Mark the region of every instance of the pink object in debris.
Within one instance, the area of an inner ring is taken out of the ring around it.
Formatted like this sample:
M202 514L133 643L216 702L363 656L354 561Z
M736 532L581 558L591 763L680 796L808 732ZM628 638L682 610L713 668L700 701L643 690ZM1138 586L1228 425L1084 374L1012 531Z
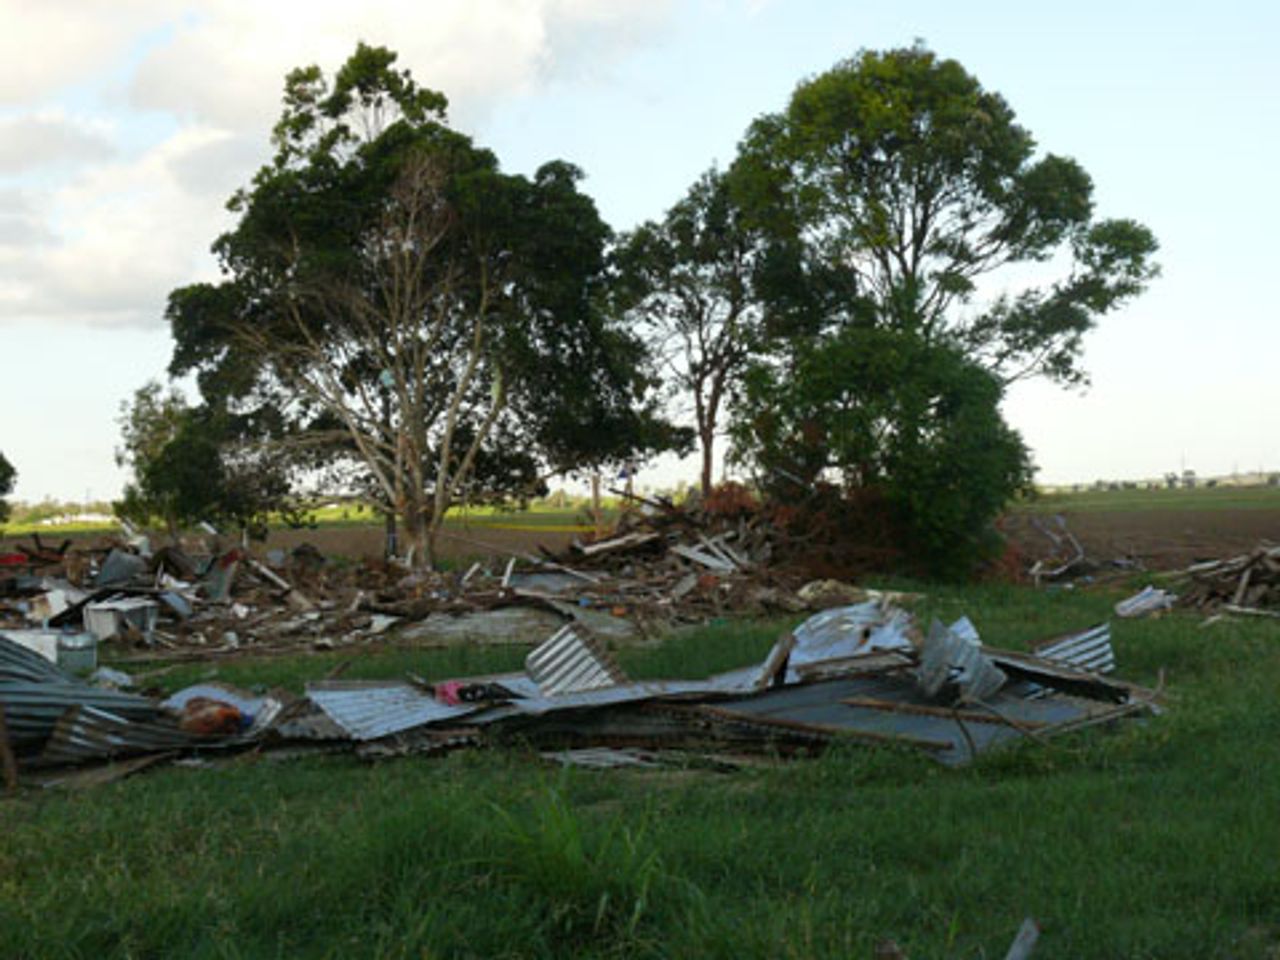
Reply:
M435 696L438 701L448 705L460 705L462 701L459 695L460 691L464 685L462 681L447 681L435 685L434 690Z

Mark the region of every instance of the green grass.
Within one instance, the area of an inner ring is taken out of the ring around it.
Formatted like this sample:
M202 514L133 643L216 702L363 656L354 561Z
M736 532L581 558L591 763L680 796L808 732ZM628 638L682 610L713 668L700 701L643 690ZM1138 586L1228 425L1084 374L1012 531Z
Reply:
M563 509L536 503L523 510L489 507L456 508L448 513L446 526L474 526L504 529L552 530L570 532L592 530L588 512L584 509ZM121 528L117 522L80 522L54 526L44 525L37 521L21 522L10 521L0 527L0 536L8 538L25 538L35 533L54 541L61 536L118 532ZM309 523L319 528L379 526L384 523L383 516L370 507L358 504L328 506L312 511L308 516ZM618 517L619 507L609 501L603 511L606 524L612 524ZM273 523L273 529L286 529L284 523Z
M585 509L559 508L535 502L526 509L511 509L483 506L455 508L447 514L446 525L459 525L485 526L498 528L588 530L591 526L588 513ZM383 522L382 516L370 507L353 504L325 507L312 512L310 517L317 526L330 527L375 525ZM603 511L606 522L612 524L619 512L617 506L609 503Z
M1191 489L1125 490L1043 494L1017 505L1014 512L1056 513L1066 511L1163 511L1233 509L1280 509L1280 487L1257 486L1245 487L1216 486L1211 488L1202 486Z
M0 537L7 539L20 539L29 537L33 534L39 534L44 540L56 544L63 536L118 532L121 527L115 522L78 522L55 525L44 525L37 521L27 522L18 522L10 521L0 525Z
M158 672L145 683L170 693L190 684L214 680L263 691L277 686L300 694L308 682L322 679L340 666L343 679L395 679L410 673L433 681L521 670L530 648L526 645L464 645L429 649L387 647L371 652L339 651L312 653L289 657L242 658L212 663L185 664ZM617 651L617 660L628 674L636 678L699 678L761 660L780 634L797 621L793 618L759 622L724 622L676 634L658 647L626 647ZM163 668L136 662L123 665L124 670L139 675Z
M1273 958L1280 941L1280 764L1274 746L1280 730L1280 634L1271 623L1220 624L1202 631L1192 618L1114 623L1122 675L1152 684L1163 669L1174 698L1164 718L986 756L972 768L950 771L912 754L853 748L728 774L703 771L556 771L518 749L364 765L346 755L277 764L250 756L210 769L168 768L85 793L30 795L0 805L0 957L869 957L878 938L894 937L912 959L1000 957L1026 914L1045 926L1036 958ZM986 587L932 591L920 613L946 619L967 612L990 643L1015 646L1104 617L1115 595ZM784 623L719 624L656 648L621 650L624 665L637 676L695 675L758 659ZM408 668L433 678L518 665L523 649L388 651L353 665L348 675L398 675ZM329 655L218 668L222 677L299 684L339 659Z

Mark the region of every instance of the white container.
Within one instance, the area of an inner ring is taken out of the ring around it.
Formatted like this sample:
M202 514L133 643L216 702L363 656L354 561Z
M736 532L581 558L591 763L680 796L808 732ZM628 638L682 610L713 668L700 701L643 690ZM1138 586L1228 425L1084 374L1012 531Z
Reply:
M101 641L108 640L120 633L126 621L139 630L149 643L158 618L159 608L158 602L142 597L123 597L89 604L83 609L83 627Z

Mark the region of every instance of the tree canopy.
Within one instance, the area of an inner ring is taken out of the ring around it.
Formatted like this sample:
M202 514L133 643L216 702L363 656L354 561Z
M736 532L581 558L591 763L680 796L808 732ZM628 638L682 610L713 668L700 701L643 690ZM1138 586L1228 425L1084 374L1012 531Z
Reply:
M0 452L0 524L9 518L10 506L4 498L13 490L17 475L16 470L4 455Z
M180 391L171 388L167 392L154 380L137 389L131 401L120 405L122 444L116 451L117 464L129 468L132 474L113 510L124 519L143 525L159 518L174 536L181 527L202 521L239 528L259 537L264 536L268 517L272 513L296 520L296 511L289 497L288 463L273 446L261 442L262 431L254 424L211 405L190 406Z
M748 227L723 174L713 169L702 176L660 222L646 222L620 239L614 253L614 297L616 307L642 330L659 360L676 402L691 405L702 454L701 491L705 497L711 488L715 438L732 391L762 338L762 308L757 290L766 257L759 232Z
M604 310L604 246L609 233L590 198L578 191L579 170L561 161L548 162L531 177L502 173L496 157L446 125L444 95L419 86L388 50L361 45L330 82L317 66L296 70L286 80L283 114L273 136L277 154L230 203L240 222L213 245L227 280L174 290L167 310L176 342L171 374L196 371L203 394L211 403L275 411L292 445L314 465L344 463L365 477L385 508L402 514L422 554L451 504L534 492L542 472L616 460L665 445L671 437L647 404L646 349Z
M798 345L787 367L757 365L748 373L734 433L738 458L754 468L763 487L782 503L800 503L826 483L835 483L867 511L884 513L883 517L860 518L861 535L881 542L863 544L887 563L930 575L952 577L969 573L975 564L991 557L998 543L989 524L1009 499L1030 485L1030 458L1018 434L1005 423L997 407L1003 389L995 377L954 350L899 331L849 327Z
M867 51L798 86L785 111L760 118L750 128L734 171L736 188L759 222L777 234L795 236L827 269L842 277L847 296L828 307L821 323L871 325L908 331L930 343L948 344L1006 381L1037 375L1072 384L1085 378L1079 360L1083 336L1100 317L1136 296L1158 271L1150 259L1158 246L1149 229L1129 219L1094 220L1093 181L1076 161L1050 153L1037 157L1035 141L1000 95L986 90L959 64L918 46L882 52Z

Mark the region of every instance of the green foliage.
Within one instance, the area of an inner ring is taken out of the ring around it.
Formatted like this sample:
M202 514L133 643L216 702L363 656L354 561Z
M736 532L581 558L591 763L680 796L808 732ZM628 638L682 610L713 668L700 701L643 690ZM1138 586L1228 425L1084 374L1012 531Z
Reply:
M586 944L593 938L633 938L642 920L647 920L664 876L664 865L647 840L647 822L627 823L616 817L599 836L588 830L557 788L548 788L536 798L532 813L518 818L498 806L493 811L504 826L504 841L496 864L504 879L515 883L547 902L549 924L565 941Z
M821 322L868 324L910 332L932 342L952 343L1005 380L1042 375L1068 384L1085 378L1078 365L1082 337L1100 317L1130 301L1158 272L1151 258L1158 246L1150 230L1131 220L1093 220L1092 179L1074 160L1051 154L1035 157L1035 143L1002 97L984 89L960 64L917 47L861 54L798 86L785 112L760 118L750 129L733 172L736 189L758 223L779 237L797 238L847 292L843 302L827 302ZM999 293L998 285L1021 265L1059 260L1071 263L1065 278Z
M0 452L0 524L9 518L10 512L10 507L4 497L13 491L16 480L16 470L4 455Z
M727 180L748 227L763 234L783 265L757 286L771 338L748 377L732 431L739 458L758 467L776 493L791 479L784 500L820 481L832 482L859 514L886 513L887 523L856 523L857 531L890 541L869 546L898 553L912 570L951 577L969 572L998 545L990 525L1009 498L1026 487L1031 476L1027 450L998 413L1002 390L1012 380L1033 376L1079 384L1082 337L1103 316L1137 296L1158 271L1151 259L1158 246L1150 231L1132 220L1095 220L1092 179L1073 159L1037 154L1033 140L1002 97L985 89L959 65L919 46L882 52L866 51L799 85L784 112L762 117L751 126ZM1049 263L1065 263L1065 276L1036 285L1025 278L1052 272Z
M590 198L578 191L581 172L563 161L546 162L531 178L502 172L495 156L445 124L443 95L420 87L391 51L362 44L330 80L314 65L290 73L274 142L277 154L229 204L240 221L213 245L227 280L173 291L167 312L176 342L170 372L195 372L205 399L239 413L255 413L288 435L300 472L330 471L346 489L362 489L384 509L401 513L416 541L457 502L487 503L537 494L541 472L607 462L667 444L670 438L644 398L650 387L642 344L605 312L603 247L609 232Z
M173 493L150 476L163 451L176 436L189 411L186 399L178 389L172 388L166 393L159 381L151 380L135 392L131 401L121 403L117 421L121 430L121 446L116 448L115 459L118 466L129 468L135 477L125 485L121 500L114 508L117 515L136 523L145 524L157 517L173 530L180 520L173 502Z
M660 223L646 223L621 239L614 253L616 307L644 330L669 375L669 382L679 403L693 407L694 424L702 447L702 494L710 493L714 442L724 410L743 370L761 338L762 311L755 287L766 253L759 232L748 229L723 175L714 170L703 175Z
M838 483L845 492L873 492L889 513L888 544L875 544L899 553L909 569L937 576L960 576L969 572L999 544L991 525L1005 503L1031 481L1028 454L1017 434L1004 423L997 408L1002 390L994 378L952 349L931 345L896 331L849 328L799 346L788 367L758 365L750 372L735 434L737 454L754 467L782 500L795 501L797 487L808 492L823 481Z
M171 531L202 521L245 529L258 538L265 537L268 514L282 512L292 516L289 499L290 489L286 468L269 448L246 439L246 435L259 433L239 418L208 405L190 407L177 389L165 394L154 380L136 391L132 404L122 405L120 420L123 444L117 451L117 462L133 469L133 480L125 486L122 499L113 506L118 516L145 525L158 517Z

